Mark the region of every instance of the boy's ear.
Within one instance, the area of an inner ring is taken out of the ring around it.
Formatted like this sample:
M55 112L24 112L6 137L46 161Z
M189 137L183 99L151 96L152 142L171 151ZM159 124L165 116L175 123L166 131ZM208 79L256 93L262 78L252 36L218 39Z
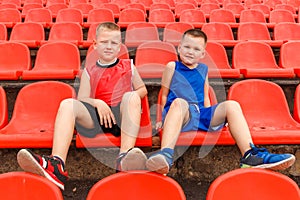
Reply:
M93 39L93 44L92 44L94 49L98 48L96 46L96 41L97 40Z

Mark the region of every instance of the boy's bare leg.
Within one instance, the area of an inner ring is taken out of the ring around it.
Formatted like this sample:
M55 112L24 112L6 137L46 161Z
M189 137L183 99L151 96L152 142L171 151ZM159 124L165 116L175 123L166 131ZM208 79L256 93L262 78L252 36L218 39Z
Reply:
M220 124L225 123L224 122L226 118L230 129L230 131L232 136L235 140L243 156L246 151L250 149L250 143L253 143L252 139L247 123L243 114L240 106L237 102L228 100L219 104L215 111L215 113L211 123L212 126L216 126Z
M55 125L53 142L52 155L60 157L65 163L67 156L70 144L72 140L74 131L75 119L79 123L83 125L88 128L93 128L93 122L90 115L88 111L82 103L77 100L71 99L66 99L61 102L56 118Z

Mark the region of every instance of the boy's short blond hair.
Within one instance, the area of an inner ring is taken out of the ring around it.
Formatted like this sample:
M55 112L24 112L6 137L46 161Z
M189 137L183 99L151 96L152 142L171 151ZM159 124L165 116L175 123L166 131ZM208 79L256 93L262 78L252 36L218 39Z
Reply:
M182 37L183 40L186 35L187 35L198 38L199 36L199 38L203 38L205 43L207 42L207 36L202 30L198 29L190 29L186 31L185 31Z
M115 31L120 31L120 27L115 23L111 22L106 22L99 24L96 30L96 39L99 35L100 31L106 30Z

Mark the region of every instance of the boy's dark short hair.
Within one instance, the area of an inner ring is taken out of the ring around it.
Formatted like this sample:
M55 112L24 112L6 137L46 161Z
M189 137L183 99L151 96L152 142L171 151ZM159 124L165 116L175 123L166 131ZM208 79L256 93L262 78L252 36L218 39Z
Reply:
M200 37L204 39L205 43L207 42L207 36L204 32L199 29L190 29L186 31L185 31L182 37L182 39L187 35L189 35L193 37Z

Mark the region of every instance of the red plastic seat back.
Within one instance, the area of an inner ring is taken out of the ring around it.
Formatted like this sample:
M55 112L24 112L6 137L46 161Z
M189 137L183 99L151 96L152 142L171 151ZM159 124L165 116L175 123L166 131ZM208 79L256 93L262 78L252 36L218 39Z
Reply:
M283 41L292 40L300 40L300 25L299 23L289 22L283 22L276 24L274 27L274 40L285 40Z
M50 30L48 41L66 41L73 42L71 41L81 42L83 39L83 35L82 28L78 23L72 22L56 22L58 23L54 23Z
M299 51L300 47L300 41L292 41L282 44L280 51L280 66L284 68L300 68L299 64L300 62L300 57L299 57L297 52Z
M288 22L292 22L295 23L295 20L293 15L291 11L282 9L277 9L270 12L269 22L272 23Z
M231 28L228 24L220 22L209 22L211 23L207 23L203 24L202 29L202 31L206 33L208 40L234 40L234 38L233 33Z
M240 40L271 40L271 39L268 28L267 27L265 23L253 22L246 22L244 23L240 23L239 27L238 28L238 32L237 39Z
M115 174L109 176L101 180L94 185L87 196L87 200L106 199L113 199L132 200L149 199L164 200L168 199L177 200L185 200L186 198L182 189L180 185L176 181L169 177L161 175L156 173L143 171L134 171L130 172L122 172ZM111 192L111 188L118 188L118 192Z
M4 127L6 124L7 126L8 120L8 108L6 94L5 90L0 85L0 129Z
M231 86L228 92L228 99L237 101L241 106L242 110L250 128L257 127L261 129L269 129L273 130L280 129L287 129L293 126L298 126L291 116L286 98L284 93L280 86L272 82L263 80L255 79L247 80L240 81L236 83Z
M226 199L235 200L241 200L239 199L248 200L258 199L269 200L281 200L286 198L295 200L300 198L299 188L296 183L292 179L285 175L276 172L263 169L237 169L226 173L218 177L210 186L208 191L206 200L222 200Z
M43 26L41 24L33 22L25 22L23 23L19 23L14 26L11 32L10 39L11 41L18 40L24 41L28 40L41 41L45 40L45 34Z
M177 46L180 42L181 39L184 32L190 29L193 29L194 27L193 25L187 22L172 22L167 24L166 25L163 34L163 41L172 43L173 44Z
M28 199L35 200L41 199L50 200L54 199L57 200L63 200L62 194L59 188L47 179L43 177L29 173L23 172L9 172L7 173L0 174L0 186L1 188L0 193L1 199L13 199L24 200Z
M208 65L208 67L214 66L216 70L217 69L231 69L227 56L225 48L223 45L217 42L209 41L208 43L207 41L206 52L208 55L212 60L208 59L209 60L204 59L203 61L207 61L212 62L214 63L209 63L203 62Z
M56 18L56 22L76 22L80 24L84 23L83 22L83 15L81 10L74 8L66 8L58 11Z
M266 23L266 19L264 14L261 10L253 9L248 9L250 10L245 10L241 11L240 18L240 23L247 22L257 22Z
M214 9L216 10L212 10L209 17L209 21L212 22L221 22L236 23L236 20L234 14L231 10L223 9Z
M293 118L298 122L300 122L300 86L299 84L296 88L294 96L294 103Z

